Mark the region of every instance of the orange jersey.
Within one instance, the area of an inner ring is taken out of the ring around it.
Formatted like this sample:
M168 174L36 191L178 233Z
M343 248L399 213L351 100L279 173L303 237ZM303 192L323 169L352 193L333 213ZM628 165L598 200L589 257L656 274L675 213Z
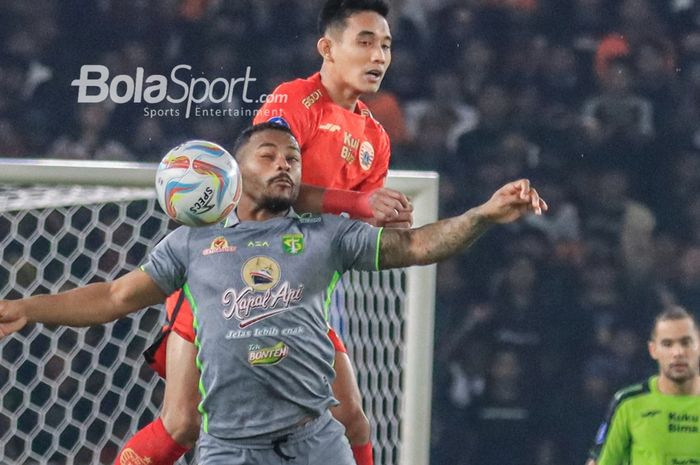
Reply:
M380 123L375 120L365 104L358 100L354 113L333 102L321 82L320 72L308 78L286 82L278 86L260 109L252 123L257 124L269 121L276 121L288 125L300 144L302 156L302 183L323 187L366 192L383 187L388 169L390 154L390 144L388 135Z

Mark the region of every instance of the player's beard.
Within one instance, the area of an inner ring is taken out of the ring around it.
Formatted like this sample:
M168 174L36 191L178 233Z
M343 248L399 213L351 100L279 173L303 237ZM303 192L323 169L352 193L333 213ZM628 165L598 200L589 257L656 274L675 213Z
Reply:
M272 213L281 213L286 211L290 209L293 203L291 198L285 197L278 197L266 196L261 199L260 207Z
M693 379L698 374L695 368L689 366L685 373L681 374L676 374L669 365L665 372L666 377L673 382L677 384L682 384L688 381Z
M291 178L287 175L281 174L268 181L268 188L261 199L260 206L264 209L275 214L287 211L294 203L298 197L299 191L298 184L294 184ZM288 195L276 193L274 185L278 178L282 178L293 184Z

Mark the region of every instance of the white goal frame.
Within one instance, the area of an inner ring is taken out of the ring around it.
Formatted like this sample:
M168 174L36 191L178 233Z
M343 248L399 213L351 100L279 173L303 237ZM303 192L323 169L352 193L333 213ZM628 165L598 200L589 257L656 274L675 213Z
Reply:
M401 446L399 452L400 463L404 465L429 465L432 379L433 339L436 285L436 267L432 266L411 267L406 270L407 283L405 340L404 383L403 404L401 408ZM151 198L155 198L154 180L157 164L141 163L35 159L0 159L0 184L78 185L151 188ZM387 186L402 192L410 197L414 206L414 226L420 226L436 220L438 211L438 174L433 172L393 171L389 172ZM85 198L82 203L91 201Z

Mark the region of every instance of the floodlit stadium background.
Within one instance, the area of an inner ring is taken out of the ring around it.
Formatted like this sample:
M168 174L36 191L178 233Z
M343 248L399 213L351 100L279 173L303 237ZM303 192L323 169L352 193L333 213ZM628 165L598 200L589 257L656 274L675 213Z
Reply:
M525 175L533 179L552 208L547 217L490 232L468 253L442 264L438 270L432 435L432 464L492 463L527 464L581 463L613 390L653 372L644 344L651 316L664 304L677 301L696 313L700 307L700 8L696 0L508 0L414 1L392 4L393 61L380 93L366 100L393 138L393 169L432 169L441 173L441 216L454 214L483 200L503 182ZM247 96L269 93L281 81L313 73L321 64L315 48L318 1L266 0L226 2L201 0L119 1L38 0L0 3L0 155L7 157L60 158L155 161L173 144L194 136L229 144L251 116L214 117L144 116L144 104L77 104L77 88L70 85L85 64L103 64L112 73L133 75L140 65L149 74L169 74L174 65L185 64L209 79L243 76L248 65L256 80ZM260 105L236 100L229 107L244 113ZM14 374L0 369L0 384ZM184 108L171 103L153 109ZM0 418L0 430L10 420Z

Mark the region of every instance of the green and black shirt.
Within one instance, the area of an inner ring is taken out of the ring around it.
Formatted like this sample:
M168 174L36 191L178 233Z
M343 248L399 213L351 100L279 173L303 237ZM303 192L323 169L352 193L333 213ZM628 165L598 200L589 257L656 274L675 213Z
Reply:
M595 444L589 455L600 465L700 465L700 396L682 395L666 395L658 391L658 376L654 376L646 382L628 387L617 392L614 397L605 420L601 425L595 439Z

